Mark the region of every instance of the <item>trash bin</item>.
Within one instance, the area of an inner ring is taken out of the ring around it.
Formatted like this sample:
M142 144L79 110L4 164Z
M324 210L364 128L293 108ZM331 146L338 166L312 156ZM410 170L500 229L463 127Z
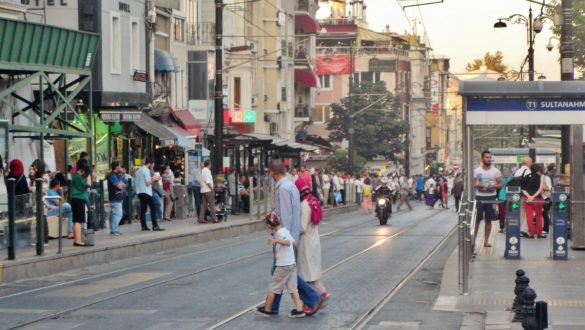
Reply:
M175 213L175 219L187 219L188 210L187 205L187 187L183 185L174 185L173 187L175 194L176 199L174 203Z

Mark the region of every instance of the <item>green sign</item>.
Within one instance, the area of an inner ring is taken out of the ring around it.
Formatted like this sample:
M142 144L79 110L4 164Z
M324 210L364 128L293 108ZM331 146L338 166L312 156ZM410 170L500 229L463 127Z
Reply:
M254 110L244 110L243 118L243 122L246 123L255 123L256 121L256 111Z

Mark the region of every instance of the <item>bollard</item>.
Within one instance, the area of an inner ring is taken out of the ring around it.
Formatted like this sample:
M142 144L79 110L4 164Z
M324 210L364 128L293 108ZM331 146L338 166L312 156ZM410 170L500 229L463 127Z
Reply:
M125 223L130 224L132 223L133 213L133 205L132 184L132 178L128 178L127 193L125 197L125 202L127 213L127 217L124 222Z
M518 311L519 303L519 291L520 281L521 277L525 276L525 271L519 268L516 272L515 286L514 291L515 296L513 304L511 308L511 311L516 312Z
M43 198L42 183L42 179L38 178L35 181L36 210L36 234L37 238L36 245L36 255L39 256L43 255L44 251L44 211Z
M530 279L526 276L521 276L519 280L519 284L518 288L515 292L517 296L518 301L517 306L518 306L516 312L515 310L515 315L512 322L522 322L522 321L524 317L524 308L523 293L529 286Z
M16 230L15 226L16 212L16 200L15 191L16 181L13 177L7 180L8 202L8 217L9 215L8 224L8 243L7 241L8 259L11 260L15 260L16 254Z
M548 307L546 302L544 301L539 301L537 302L536 303L536 313L537 329L541 330L543 329L547 329L548 327Z
M537 296L535 290L531 288L526 288L523 293L524 309L524 317L522 321L522 325L523 329L528 330L541 330L537 326L536 313L535 300Z

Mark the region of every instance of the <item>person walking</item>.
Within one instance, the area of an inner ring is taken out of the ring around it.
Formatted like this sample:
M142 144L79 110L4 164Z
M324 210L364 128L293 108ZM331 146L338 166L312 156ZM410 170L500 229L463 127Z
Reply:
M551 216L550 211L552 203L552 189L554 186L554 176L556 169L555 164L549 164L546 172L544 176L544 186L543 197L545 202L543 210L543 234L548 234L549 232Z
M140 203L140 219L142 231L150 231L150 229L146 223L146 215L147 207L150 211L150 215L152 224L152 231L161 231L165 230L158 225L157 216L158 213L156 207L153 197L153 183L160 181L160 176L157 175L151 176L151 171L154 165L154 160L149 156L144 159L144 164L138 171L136 175L136 193L138 196Z
M333 199L333 206L337 207L339 203L341 200L340 195L341 197L340 186L340 180L339 175L338 177L339 172L334 172L333 175L332 184L333 196L332 201Z
M459 212L459 208L461 200L463 194L464 186L463 178L461 177L461 173L459 173L455 176L452 192L453 197L454 195L455 205L455 212Z
M308 186L302 180L297 180L295 184L300 193L301 205L301 220L300 241L298 247L297 261L298 273L313 289L319 293L324 304L329 298L329 294L321 281L322 274L321 259L321 249L320 238L318 229L322 216L322 211L321 206L317 198L312 195Z
M200 212L201 208L202 201L201 192L201 184L200 180L201 174L201 169L198 167L193 166L195 167L192 170L192 179L191 188L194 200L195 208L195 214L198 216ZM233 210L234 204L233 206L232 204L232 212ZM229 175L228 177L228 183L229 181Z
M89 203L89 195L88 190L91 186L91 171L87 162L85 159L80 159L77 163L77 167L76 172L72 175L71 188L71 207L74 226L73 230L74 246L86 246L82 238L82 226L86 221L86 207Z
M363 182L359 175L356 175L356 177L353 182L353 186L355 187L355 201L357 205L361 205L362 204L363 186Z
M447 183L444 177L440 177L442 178L439 178L439 185L438 183L439 191L438 198L440 199L441 203L441 208L446 209L448 209L447 200L448 192L448 188Z
M123 215L123 202L126 196L126 187L128 182L125 176L125 172L120 165L119 161L115 160L111 162L111 172L106 176L108 192L110 203L111 212L110 217L110 235L117 236L121 235L118 229L120 221Z
M299 242L300 238L301 224L301 217L300 194L294 183L286 177L286 168L280 160L274 160L270 166L270 173L276 183L275 192L275 207L274 212L279 216L282 226L290 232L295 242ZM306 307L305 312L308 316L317 312L321 306L322 300L317 292L312 288L298 275L297 282L300 297ZM271 311L275 313L279 310L281 295L276 295ZM276 263L274 263L270 271L274 274Z
M414 210L413 209L411 205L410 206L409 197L410 187L408 183L408 178L407 180L406 176L401 176L398 182L400 198L400 202L398 203L396 211L400 211L400 207L405 203L410 211Z
M474 237L477 238L477 234L479 229L479 225L482 220L484 221L484 238L483 247L491 247L489 240L492 226L491 221L497 220L493 203L497 198L497 190L502 187L502 179L500 171L491 164L492 156L489 151L483 151L481 155L482 161L481 165L474 170L474 188L476 189L477 213L477 218L474 231Z
M518 178L509 183L509 186L512 186L513 182L515 181L519 182L514 186L521 188L521 182L524 181L524 178L530 176L531 172L530 168L532 164L532 159L529 157L524 157L521 164L521 167L514 172L514 177ZM527 221L525 212L521 212L520 219L521 226L520 230L523 237L529 237L528 232Z
M498 210L499 230L500 234L504 232L506 213L506 188L508 184L513 178L509 170L506 167L502 172L502 188L498 192L498 199L501 203L498 204Z
M206 160L203 164L204 166L201 172L201 183L202 205L198 221L200 223L205 223L205 213L209 208L209 210L213 224L218 222L216 215L215 203L214 188L214 184L212 175L210 170L211 164L210 160Z
M282 226L281 222L278 216L275 212L271 212L265 216L265 225L271 232L271 236L267 238L267 243L273 245L273 256L275 265L267 296L263 305L257 307L256 311L264 316L273 316L279 313L273 310L273 304L276 303L276 299L281 296L285 288L291 294L295 307L288 316L291 318L298 318L306 316L297 286L298 275L293 245L295 241L288 229Z
M331 199L330 195L331 187L331 179L329 175L327 170L323 170L322 181L322 187L324 199L324 206L328 208L331 204Z
M165 164L167 165L163 165L162 174L162 179L164 195L164 216L163 220L167 221L171 221L171 216L174 204L175 197L173 185L174 185L174 175L172 172L169 164Z
M529 238L546 238L546 235L542 234L543 226L543 199L542 194L545 188L543 170L538 164L532 164L530 168L531 174L523 183L522 191L525 211L526 215ZM536 220L536 229L534 226L534 217Z
M362 206L366 214L371 214L373 210L372 207L372 195L373 188L371 184L371 181L369 177L364 178L363 195L363 199Z
M423 176L421 175L417 175L415 182L416 182L416 197L417 201L422 201L423 194L425 186L425 180Z

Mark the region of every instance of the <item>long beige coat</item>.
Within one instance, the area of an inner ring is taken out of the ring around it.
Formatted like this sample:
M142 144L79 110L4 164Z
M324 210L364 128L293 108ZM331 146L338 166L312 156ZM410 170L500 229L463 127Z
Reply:
M305 200L301 202L301 229L300 242L298 248L297 265L298 273L305 281L310 282L320 280L322 275L321 262L321 251L320 238L317 224L316 226L311 223L311 210L307 201Z

